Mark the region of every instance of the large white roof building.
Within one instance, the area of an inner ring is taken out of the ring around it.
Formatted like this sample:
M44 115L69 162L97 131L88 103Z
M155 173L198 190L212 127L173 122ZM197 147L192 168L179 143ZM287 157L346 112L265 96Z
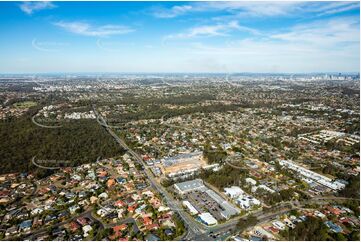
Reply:
M232 198L235 198L243 194L244 194L244 192L240 187L236 186L232 186L227 188L224 188L224 190L226 195Z
M198 213L197 209L188 201L186 200L182 202L184 206L186 206L192 216L193 215L198 214Z
M199 215L200 220L205 224L210 226L212 225L216 225L218 223L216 219L209 213L203 213Z
M333 190L340 190L344 188L345 184L342 183L337 181L332 181L332 179L309 170L291 161L285 160L280 160L279 163L280 165L288 168L299 173L300 175L310 179Z
M203 183L204 182L200 179L194 179L196 180L184 181L186 182L176 183L174 186L176 190L177 190L179 194L184 194L188 192L190 192L196 190L205 190L207 189Z

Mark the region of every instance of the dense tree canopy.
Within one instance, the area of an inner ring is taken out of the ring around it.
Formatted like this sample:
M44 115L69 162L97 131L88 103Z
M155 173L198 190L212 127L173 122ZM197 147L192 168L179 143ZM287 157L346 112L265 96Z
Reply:
M296 240L307 241L316 241L329 240L328 229L321 219L313 217L307 217L307 220L304 222L298 223L294 229L286 230L281 231L281 235L287 240L292 241Z
M215 186L220 189L222 189L225 187L235 185L239 185L240 178L240 174L245 171L243 171L236 169L233 168L229 166L224 166L222 169L216 172L210 171L203 171L199 176L207 182Z
M1 173L20 172L34 170L38 170L31 162L32 157L36 156L36 159L47 160L56 160L67 161L70 166L78 165L83 163L94 162L99 157L109 157L121 154L122 152L120 148L109 134L94 120L79 120L63 123L63 127L55 129L41 128L32 123L29 114L20 118L5 122L0 122L0 167Z
M204 158L206 159L209 164L218 163L219 163L223 162L227 155L227 154L224 150L220 149L216 149L216 150L211 149L209 145L206 145L204 149L203 154Z
M240 219L237 224L237 230L240 230L241 231L249 227L256 225L258 223L258 219L255 216L251 215L244 218Z
M339 194L342 196L354 198L359 198L360 196L360 175L356 176L353 176L348 179L348 183L350 183L344 188L346 189L341 190Z

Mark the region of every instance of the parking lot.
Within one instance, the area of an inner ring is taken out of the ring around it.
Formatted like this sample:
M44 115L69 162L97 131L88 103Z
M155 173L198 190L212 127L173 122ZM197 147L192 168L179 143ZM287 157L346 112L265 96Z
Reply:
M218 221L223 220L224 218L221 214L222 208L219 204L210 197L206 192L197 191L193 191L187 194L187 198L192 204L200 213L207 212L211 213L214 218Z

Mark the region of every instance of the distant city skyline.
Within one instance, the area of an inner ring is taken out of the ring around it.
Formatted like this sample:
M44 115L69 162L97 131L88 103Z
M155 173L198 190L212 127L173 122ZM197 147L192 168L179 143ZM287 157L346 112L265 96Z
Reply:
M87 73L92 72L123 73L240 73L244 72L253 73L358 73L360 64L360 2L296 2L289 2L0 2L0 28L2 35L0 42L0 73Z

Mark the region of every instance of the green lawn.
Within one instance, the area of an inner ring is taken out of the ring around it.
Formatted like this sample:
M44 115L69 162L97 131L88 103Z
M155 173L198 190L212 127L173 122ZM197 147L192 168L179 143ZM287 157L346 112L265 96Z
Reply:
M25 101L23 102L18 102L13 104L14 107L22 109L33 107L37 105L37 103L33 101Z

